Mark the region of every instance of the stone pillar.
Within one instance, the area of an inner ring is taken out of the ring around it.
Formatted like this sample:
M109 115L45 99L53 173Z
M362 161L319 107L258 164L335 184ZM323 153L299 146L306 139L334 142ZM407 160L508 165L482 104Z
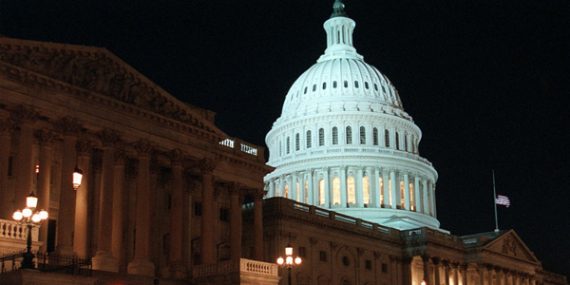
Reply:
M264 247L263 224L263 193L264 192L260 191L254 195L254 201L254 256L256 260L263 260L264 253L263 251Z
M90 142L86 140L80 140L77 145L78 154L77 165L83 172L82 183L76 192L75 207L74 234L73 251L81 258L86 258L90 256L89 223L89 218L88 220L89 210L90 181L93 177L90 177L91 169L91 156L92 146Z
M213 225L217 222L215 217L214 188L214 182L213 171L215 167L214 161L210 159L205 159L200 162L200 164L202 175L202 208L201 231L201 250L202 264L212 264L216 263L214 232L215 228Z
M449 279L450 277L449 270L450 272L450 266L449 262L444 262L444 276L445 280L444 284L446 285L450 285Z
M428 181L427 179L423 179L422 187L423 203L423 213L428 215L430 214L429 205L428 185Z
M300 197L298 197L298 201L303 203L307 203L306 202L305 196L306 198L305 189L305 174L303 173L299 173L299 188L300 186L299 193Z
M459 279L459 268L458 264L453 264L453 283L454 285L458 285Z
M310 168L307 172L308 186L308 200L309 198L308 204L314 205L314 201L313 196L314 198L314 192L316 192L313 187L313 177L312 172L313 172Z
M383 183L383 187L382 192L383 190L384 201L382 202L384 206L384 208L390 208L391 202L390 195L389 180L389 173L385 170L382 171Z
M97 251L95 256L92 260L93 269L105 271L118 272L118 261L113 256L111 252L111 244L113 217L113 183L115 146L119 139L117 134L109 130L105 130L98 135L103 143L102 168L102 185L99 200L99 205L97 239Z
M438 259L436 259L432 260L434 261L434 285L441 285L440 277L440 269L441 261Z
M184 208L183 204L184 200L183 177L183 170L182 161L183 155L180 150L176 149L170 153L172 174L172 181L170 219L170 245L168 270L169 276L178 279L184 279L187 275L187 270L183 260L183 242L184 235L183 231L184 227L183 223L184 215Z
M341 166L340 171L340 188L341 196L340 207L343 208L347 207L347 185L346 172L347 170L345 166Z
M430 190L432 194L431 198L432 206L432 213L434 217L437 217L437 215L436 198L435 185L434 183L431 183L431 188Z
M400 195L398 194L399 190L399 184L397 180L396 182L396 174L394 170L392 170L390 171L391 191L391 207L395 210L400 203L400 202L398 198Z
M363 207L363 191L364 193L363 184L363 172L362 168L358 168L356 171L355 184L356 207L361 208Z
M404 175L404 194L405 208L406 210L410 210L410 195L409 180L409 176L406 172Z
M415 196L414 194L415 211L418 212L422 212L422 202L421 204L422 199L420 193L420 185L419 176L417 175L415 175L414 180L414 190Z
M429 276L430 257L426 255L424 255L423 257L422 255L423 269L423 276L422 280L423 280L428 284L430 284L430 274Z
M403 259L402 260L401 264L402 270L402 285L411 285L412 283L412 259L408 257L407 257Z
M34 177L34 166L32 154L33 142L34 142L33 129L33 124L37 117L37 113L33 110L22 107L11 114L14 121L18 123L20 129L17 150L17 155L13 162L15 169L16 183L14 201L14 205L18 208L25 206L26 198L33 190L32 188L32 184ZM11 209L11 212L16 209Z
M331 202L330 204L331 198L330 200L331 196L330 178L329 171L330 170L326 169L324 171L325 193L325 203L324 207L329 208L331 207Z
M230 189L230 238L231 256L232 260L239 260L242 255L242 211L241 204L240 190L239 185L233 184Z
M81 128L76 119L67 117L58 122L58 126L63 134L63 157L61 171L61 184L59 206L57 232L57 244L56 251L61 255L73 255L73 242L75 210L75 195L73 185L73 174L76 164L76 150L77 134Z
M11 150L11 144L12 132L13 126L11 120L2 120L0 123L0 193L0 219L11 219L12 214L13 210L17 208L13 203L13 197L11 192L8 188L8 172L9 162Z
M381 201L381 197L380 193L384 190L380 188L379 177L379 172L378 168L375 168L371 171L373 171L373 175L372 180L375 182L370 184L375 186L373 188L372 194L374 198L372 201L373 201L373 207L378 208L380 208L383 201Z
M124 150L119 148L115 150L113 174L113 205L112 224L111 247L112 256L116 259L119 266L119 271L124 271L125 260L124 241L123 243L125 229L124 222L127 217L127 211L125 208L125 172L126 154Z
M50 205L51 193L50 189L51 181L51 169L53 158L53 141L56 135L48 131L40 131L35 133L40 145L39 164L38 185L38 209L42 210L50 211ZM47 244L48 228L47 224L43 224L39 230L39 241L43 242L39 250L45 253L47 250Z
M150 260L150 255L151 251L149 242L150 240L150 222L151 218L150 203L150 155L152 151L152 147L148 141L139 141L135 146L138 152L138 161L136 201L135 242L134 259L128 265L127 271L129 274L150 276L154 276L155 266Z

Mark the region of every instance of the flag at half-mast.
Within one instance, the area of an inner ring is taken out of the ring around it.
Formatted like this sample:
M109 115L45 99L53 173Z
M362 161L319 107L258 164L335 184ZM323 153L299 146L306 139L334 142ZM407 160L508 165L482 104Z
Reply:
M508 208L510 205L510 201L508 197L504 195L497 195L496 199L495 201L497 205L502 205Z

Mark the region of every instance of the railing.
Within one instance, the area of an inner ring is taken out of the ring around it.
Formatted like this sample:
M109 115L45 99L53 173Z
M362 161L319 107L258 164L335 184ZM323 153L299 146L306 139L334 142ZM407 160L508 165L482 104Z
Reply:
M16 252L0 257L0 273L4 273L17 270L20 266L21 260L23 259L23 255L26 251L22 251L20 252Z
M258 274L272 276L278 276L278 269L276 264L247 259L242 258L240 261L240 272L245 272Z
M235 149L237 144L239 146L238 150L242 152L253 156L258 156L258 148L252 145L241 142L231 138L227 138L219 142L219 146L220 145L228 148Z
M76 256L69 256L36 252L34 256L33 264L38 270L46 272L62 272L74 275L91 275L91 258L79 258ZM20 269L23 258L26 251L21 251L0 257L0 273L4 273Z
M4 238L20 240L26 240L27 234L27 230L26 230L25 226L15 221L0 219L0 238Z
M260 261L253 260L241 258L239 261L226 261L215 263L217 264L201 265L195 266L193 270L193 278L208 277L206 276L226 275L232 273L251 273L259 275L274 276L278 276L277 265Z

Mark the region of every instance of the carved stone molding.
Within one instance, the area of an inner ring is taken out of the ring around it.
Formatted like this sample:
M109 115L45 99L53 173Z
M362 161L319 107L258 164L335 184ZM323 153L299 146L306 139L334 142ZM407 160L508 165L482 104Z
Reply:
M152 144L149 141L145 140L140 140L133 144L133 145L137 152L138 152L139 156L148 156L152 153L153 149L154 149Z
M119 147L115 149L114 155L114 159L115 165L123 165L126 163L127 155L127 154L124 148L123 147Z
M182 162L184 158L184 153L179 149L172 149L168 154L169 157L171 161L171 165L173 166L180 167L182 166Z
M54 123L55 126L58 131L65 135L78 135L82 128L81 124L79 123L78 119L70 117L64 117Z
M41 146L51 146L56 138L57 138L57 136L54 132L47 130L39 130L34 133L34 135L38 141Z
M118 133L112 130L106 129L105 129L97 134L104 147L114 147L118 144L120 140L119 135Z
M15 128L14 123L13 121L9 119L4 119L6 120L0 120L0 136L7 135L11 134Z
M14 111L10 113L11 119L14 122L18 124L28 123L33 122L38 119L39 115L37 111L30 107L19 105Z
M198 164L199 169L202 174L211 174L216 167L217 163L214 159L209 158L205 158L201 160L200 160Z

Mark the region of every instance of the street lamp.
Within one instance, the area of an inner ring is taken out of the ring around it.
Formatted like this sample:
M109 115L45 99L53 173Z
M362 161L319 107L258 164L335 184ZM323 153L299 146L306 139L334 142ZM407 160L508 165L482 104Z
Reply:
M36 210L38 199L33 192L27 196L26 201L26 208L20 210L16 210L13 214L12 218L16 221L26 226L27 228L27 249L22 262L21 268L26 269L33 269L34 267L33 260L34 256L31 250L32 240L31 236L32 232L32 228L35 226L39 226L40 223L48 218L48 212L45 210Z
M75 167L73 174L73 179L72 181L74 190L77 191L81 184L83 176L83 171L76 166Z
M301 257L295 256L293 256L293 247L289 244L288 244L285 249L285 257L278 257L276 261L279 266L287 268L288 274L288 284L291 285L291 273L292 267L300 265L302 261Z

